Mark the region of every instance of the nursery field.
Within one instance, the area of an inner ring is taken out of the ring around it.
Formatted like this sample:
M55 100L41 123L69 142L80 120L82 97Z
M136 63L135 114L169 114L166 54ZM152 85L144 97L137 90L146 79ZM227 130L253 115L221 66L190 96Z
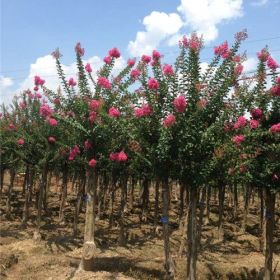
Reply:
M154 223L155 190L151 188L147 215L143 220L140 188L136 186L134 203L125 211L125 244L120 247L118 238L119 232L117 218L120 201L120 193L116 191L116 199L113 225L109 226L110 211L105 211L96 223L96 241L97 251L90 271L77 271L82 252L85 207L82 207L79 217L78 231L76 236L73 235L73 213L75 212L76 192L70 183L65 210L65 222L59 223L59 203L58 194L60 189L53 177L50 188L47 211L43 213L41 232L42 240L34 240L34 232L36 228L36 209L33 201L27 228L23 228L21 221L24 198L22 194L22 182L17 179L12 194L11 215L7 217L6 206L8 176L6 176L1 202L1 212L0 253L1 279L22 280L61 279L120 279L165 279L164 261L163 252L164 248L161 223ZM260 249L261 234L259 221L260 201L258 195L252 194L249 204L246 231L242 231L242 222L244 218L244 205L243 194L240 189L237 217L233 220L233 207L230 195L226 194L223 219L223 238L218 237L218 217L219 209L217 196L213 195L210 201L210 219L202 228L201 253L198 258L197 279L213 279L250 280L263 279L263 267L264 257ZM186 279L186 267L185 248L179 253L185 229L180 228L178 216L180 211L179 189L173 186L170 209L170 240L171 252L175 265L176 279ZM276 201L274 243L274 269L276 274L275 279L280 279L280 202L278 196Z

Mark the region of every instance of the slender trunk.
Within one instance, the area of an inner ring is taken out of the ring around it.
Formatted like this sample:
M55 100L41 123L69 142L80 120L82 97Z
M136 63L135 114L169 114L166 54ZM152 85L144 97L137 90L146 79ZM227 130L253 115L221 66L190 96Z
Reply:
M163 214L162 218L163 228L164 248L165 254L165 262L164 266L166 271L167 276L172 277L174 276L175 269L170 250L169 229L169 193L168 182L168 178L165 178L162 183L162 187L163 207Z
M10 183L8 189L7 195L6 208L6 214L9 219L11 216L11 202L12 190L14 185L15 177L16 173L14 168L11 168L10 171Z
M201 247L201 237L203 222L203 216L205 208L206 190L206 186L204 186L202 190L202 193L201 198L199 204L199 220L197 229L197 233L198 237L197 243L198 251Z
M2 197L3 188L4 184L4 180L5 168L1 167L0 170L1 174L0 175L0 200Z
M134 192L135 186L137 182L138 181L132 178L131 181L130 187L129 198L129 208L132 212L134 200Z
M244 204L244 213L242 225L242 231L245 232L246 230L247 223L248 209L250 197L251 190L251 186L248 185L246 189L245 188Z
M207 187L207 192L206 207L206 224L209 224L210 222L210 208L211 192L211 187L209 184Z
M264 229L263 230L264 215L264 205L263 190L260 186L258 189L260 202L260 210L259 214L260 222L260 230L263 235ZM264 238L259 238L260 246L260 251L263 251L264 253Z
M64 214L64 209L67 196L67 191L68 173L68 167L65 165L63 172L62 184L61 193L61 200L59 214L59 221L60 223L64 223L65 222L64 219L65 219Z
M30 195L31 195L30 191L31 185L30 187L31 179L32 175L33 177L33 172L31 168L31 166L27 165L26 172L25 189L25 198L23 210L22 222L21 226L25 228L29 217L29 213Z
M28 165L26 165L24 176L24 178L22 186L22 194L24 197L25 194L27 182L28 172Z
M187 256L187 280L196 280L196 274L197 252L197 228L196 211L197 205L198 191L196 187L192 186L190 186L190 196L191 198L189 208L187 232L187 236L188 240L187 245L188 245Z
M109 228L111 228L113 226L114 220L114 206L115 196L116 186L116 182L114 178L112 180L111 189L110 206L109 224Z
M47 177L48 171L47 166L46 164L43 168L41 176L41 179L39 183L38 197L37 214L37 225L33 238L36 240L40 240L41 238L40 229L41 225L42 213L43 192L45 185L47 182Z
M221 184L220 188L219 186L219 212L218 229L218 239L221 240L222 240L224 235L223 232L223 226L222 228L223 222L224 204L225 192L225 188L224 184Z
M265 219L265 255L264 276L264 280L269 280L273 279L272 262L273 264L273 236L274 226L275 204L275 193L271 192L270 189L266 188L265 191L265 208L266 206Z
M234 219L236 219L238 214L238 193L237 186L235 183L233 187L234 197L234 211L233 216L234 214Z
M121 183L121 200L118 217L119 229L119 236L118 241L120 246L124 246L126 244L125 231L125 224L124 220L125 208L126 201L125 190L127 186L127 177L124 178L123 177L120 183Z
M184 199L185 189L186 189L184 184L182 183L180 183L180 206L179 215L179 219L181 219L183 215L184 211Z
M91 168L87 177L86 194L87 194L86 201L86 206L85 225L84 238L83 253L81 262L79 268L85 270L90 270L96 253L96 247L94 238L95 228L95 209L96 197L97 175Z
M142 200L142 213L141 220L145 222L147 221L148 201L149 203L149 181L146 177L143 181L143 185Z
M159 219L159 191L160 181L157 179L155 183L155 204L154 221L154 225L155 231L156 231Z

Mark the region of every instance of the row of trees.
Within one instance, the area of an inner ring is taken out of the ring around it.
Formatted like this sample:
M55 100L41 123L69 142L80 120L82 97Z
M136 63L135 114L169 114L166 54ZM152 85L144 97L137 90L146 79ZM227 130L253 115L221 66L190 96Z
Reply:
M242 185L245 191L245 207L247 212L246 200L252 189L259 191L264 198L260 218L265 240L263 247L265 251L265 279L272 279L272 269L274 213L276 192L280 190L280 79L276 73L278 66L266 47L258 53L259 65L254 79L242 79L244 55L238 54L240 44L248 35L243 31L236 34L234 43L230 48L226 42L214 48L214 59L203 72L201 68L200 55L204 41L194 33L190 38L184 37L179 43L179 54L174 65L163 64L161 54L154 50L151 56L143 55L140 61L129 59L125 67L113 77L112 73L116 60L121 56L117 48L110 49L95 79L90 64L85 64L82 58L85 52L80 43L75 46L78 74L77 82L74 78L67 79L64 73L59 50L53 52L62 88L55 92L47 88L43 79L37 75L34 79L34 88L22 93L9 108L2 106L1 121L1 196L3 184L4 170L9 170L11 183L7 195L7 214L11 211L11 193L16 173L25 170L24 191L25 200L22 221L23 227L27 224L31 199L36 179L39 183L36 202L38 210L36 236L40 236L42 209L47 209L48 182L52 176L62 176L59 217L60 222L64 222L64 210L67 197L67 182L71 179L77 188L76 210L74 214L74 233L77 233L77 224L83 198L86 194L86 205L83 258L80 267L86 269L94 258L96 250L94 238L96 214L100 218L108 206L109 200L112 215L116 189L120 189L121 197L118 219L120 230L119 243L125 244L125 212L128 202L128 190L132 205L134 188L139 181L142 188L142 217L145 221L149 208L149 189L152 184L155 188L155 226L159 221L160 212L163 229L166 274L174 276L174 266L170 252L169 227L170 187L176 181L180 186L180 213L187 235L187 279L196 279L196 266L200 243L204 210L209 218L209 201L212 187L217 187L219 194L219 234L222 239L222 221L225 190L229 188L234 195L234 210L237 210L237 188ZM160 211L159 196L160 186L162 190L162 206Z

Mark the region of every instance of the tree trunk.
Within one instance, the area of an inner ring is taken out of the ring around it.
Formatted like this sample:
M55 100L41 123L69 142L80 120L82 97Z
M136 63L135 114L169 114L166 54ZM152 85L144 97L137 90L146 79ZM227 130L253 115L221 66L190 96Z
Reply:
M131 181L130 187L129 198L129 208L131 212L133 208L134 198L134 192L135 186L137 182L137 180L132 178Z
M86 207L85 224L84 239L83 252L82 259L80 264L79 269L86 270L90 270L96 253L96 247L94 238L95 228L95 209L96 197L97 175L94 170L90 169L87 176L86 195L87 193L86 202Z
M218 229L218 239L221 240L222 240L224 235L223 232L223 226L222 228L223 222L224 204L225 192L225 188L224 184L221 184L220 188L219 186L219 212Z
M202 190L202 193L201 198L199 204L199 220L197 230L197 234L198 236L197 245L199 251L201 247L201 238L203 222L203 216L205 208L206 190L206 186L204 186Z
M156 180L155 185L155 204L154 221L154 231L156 232L159 219L159 190L160 182L157 178Z
M211 187L209 184L207 187L207 193L206 208L206 224L209 224L210 222L210 209L211 193Z
M265 245L265 255L264 276L264 280L272 280L273 278L272 264L273 262L273 237L274 225L275 203L275 193L271 192L270 189L266 188L265 191L265 205L266 209L265 214Z
M38 197L37 216L37 225L36 229L34 233L33 239L38 240L42 239L41 238L40 230L41 224L42 212L43 194L44 189L47 182L47 176L48 172L47 165L45 165L42 170L41 180L40 180L38 193Z
M184 184L182 183L180 183L180 204L179 217L180 221L183 216L184 212L184 197L185 191L186 189Z
M173 261L171 255L170 249L169 232L169 195L168 182L168 178L167 178L162 182L162 186L163 206L163 214L162 218L163 228L164 248L165 254L165 264L164 264L167 276L172 277L174 276L175 269Z
M10 171L10 183L8 189L7 195L6 208L6 214L9 219L11 216L11 202L12 190L14 185L15 177L16 173L14 168L11 168Z
M234 195L234 219L236 219L238 215L238 193L237 186L235 183L233 187Z
M187 243L188 247L187 254L187 280L195 280L196 278L196 274L197 252L197 228L196 211L197 205L198 191L196 187L192 186L190 186L190 201L188 218L187 235L188 242Z
M245 232L246 232L247 220L248 213L248 209L250 197L251 190L251 186L248 185L245 190L244 201L244 213L242 225L242 231Z
M0 178L0 199L2 199L2 195L4 183L4 180L5 168L0 167L0 173L1 171Z
M116 181L113 177L111 185L111 189L110 206L109 223L109 227L110 229L113 225L114 221L114 205L115 197L116 185Z
M125 190L127 186L127 176L120 181L121 185L121 200L118 217L119 229L119 236L118 241L120 246L124 246L126 244L125 229L125 224L124 220L125 208L126 201Z
M22 222L21 226L25 228L29 217L30 196L31 196L31 183L33 182L34 170L30 165L27 165L26 171L25 192L25 198L23 211Z
M146 177L143 181L143 185L142 200L142 211L141 220L145 222L147 221L148 204L149 202L149 181Z
M61 193L61 200L59 214L59 221L60 223L64 223L65 222L64 219L65 219L64 214L64 209L67 196L67 191L68 173L68 167L65 165L63 172L62 184Z

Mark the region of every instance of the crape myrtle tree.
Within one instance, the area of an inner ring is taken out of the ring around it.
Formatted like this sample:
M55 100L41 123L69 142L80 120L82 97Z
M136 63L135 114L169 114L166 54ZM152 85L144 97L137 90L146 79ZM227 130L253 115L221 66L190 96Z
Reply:
M255 85L247 90L244 94L239 97L240 103L245 110L246 115L239 115L232 127L232 145L231 150L234 151L236 156L232 158L235 164L232 171L247 187L254 187L260 190L261 196L264 194L264 204L261 210L260 216L263 221L259 221L263 232L264 243L260 243L265 255L264 274L264 279L273 279L272 261L273 257L273 234L275 215L275 200L276 194L280 189L280 114L280 76L277 77L276 70L279 66L276 62L270 55L267 49L263 49L258 55L259 62ZM265 71L267 67L269 71Z

